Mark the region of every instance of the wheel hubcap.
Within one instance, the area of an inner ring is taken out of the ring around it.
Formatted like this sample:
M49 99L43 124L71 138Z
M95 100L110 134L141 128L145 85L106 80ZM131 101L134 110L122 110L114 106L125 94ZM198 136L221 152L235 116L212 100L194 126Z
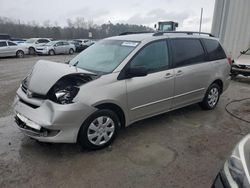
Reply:
M114 133L115 129L114 121L109 117L105 116L100 116L92 121L88 129L87 134L88 140L93 144L98 146L107 143L112 137Z
M216 104L218 100L219 96L219 92L217 88L212 88L209 93L208 98L208 103L210 107L214 107Z

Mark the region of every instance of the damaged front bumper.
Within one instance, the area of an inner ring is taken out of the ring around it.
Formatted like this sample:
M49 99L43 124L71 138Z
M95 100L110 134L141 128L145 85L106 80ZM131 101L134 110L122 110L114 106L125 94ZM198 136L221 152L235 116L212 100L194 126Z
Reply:
M234 75L238 75L240 74L244 76L250 76L250 65L243 65L233 64L231 70L231 74Z
M16 114L15 119L17 125L19 129L27 135L33 138L43 142L66 143L76 143L77 139L78 132L82 124L90 114L96 110L95 108L82 103L75 103L64 105L58 104L49 100L40 101L41 105L33 105L37 102L35 99L29 98L24 94L20 87L17 92L17 96L13 104L15 113Z

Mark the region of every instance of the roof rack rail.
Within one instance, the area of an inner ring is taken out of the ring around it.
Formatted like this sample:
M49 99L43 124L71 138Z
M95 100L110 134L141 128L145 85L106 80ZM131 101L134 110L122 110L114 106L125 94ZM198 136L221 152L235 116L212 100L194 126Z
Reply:
M125 35L136 34L150 33L156 33L153 31L140 31L138 32L124 32L119 34L119 36Z
M158 31L160 32L156 32L152 35L155 36L161 36L166 33L177 33L191 35L196 34L203 35L207 35L211 37L216 37L210 33L202 32L188 31L166 31L162 32L164 31Z

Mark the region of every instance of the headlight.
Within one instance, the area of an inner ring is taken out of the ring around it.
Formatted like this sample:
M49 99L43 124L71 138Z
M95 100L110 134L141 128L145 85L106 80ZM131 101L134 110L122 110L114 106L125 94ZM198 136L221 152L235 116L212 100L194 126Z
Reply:
M246 159L246 156L250 156L248 154L250 151L249 152L249 147L245 147L250 144L249 143L250 140L249 137L245 137L234 149L232 154L225 164L224 168L225 174L229 183L231 187L242 188L250 188L249 179L248 175L249 177L248 163L249 159Z
M55 92L56 101L61 104L68 104L72 103L73 100L77 94L79 90L79 88L72 86L74 87L70 86L69 86L64 89L59 89L59 90Z
M97 75L93 75L80 73L81 74L77 74L67 75L58 80L55 84L49 91L47 94L47 98L57 103L62 104L69 104L74 102L73 99L75 98L79 91L81 86L86 83L89 82L98 77Z
M243 185L246 180L247 180L246 177L242 164L241 160L237 157L235 156L231 156L229 160L228 161L228 167L230 174L232 177L232 178L238 186L239 187L244 187Z

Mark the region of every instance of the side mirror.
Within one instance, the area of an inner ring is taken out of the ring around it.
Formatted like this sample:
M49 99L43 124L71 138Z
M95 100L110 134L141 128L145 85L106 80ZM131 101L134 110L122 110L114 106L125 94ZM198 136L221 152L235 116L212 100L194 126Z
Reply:
M35 42L35 44L39 44L39 42Z
M241 51L240 53L243 54L245 54L245 51Z
M127 78L140 77L146 76L148 73L147 69L144 67L135 67L131 68L128 68L126 71L126 76Z
M157 28L157 24L155 24L154 26L155 30Z

